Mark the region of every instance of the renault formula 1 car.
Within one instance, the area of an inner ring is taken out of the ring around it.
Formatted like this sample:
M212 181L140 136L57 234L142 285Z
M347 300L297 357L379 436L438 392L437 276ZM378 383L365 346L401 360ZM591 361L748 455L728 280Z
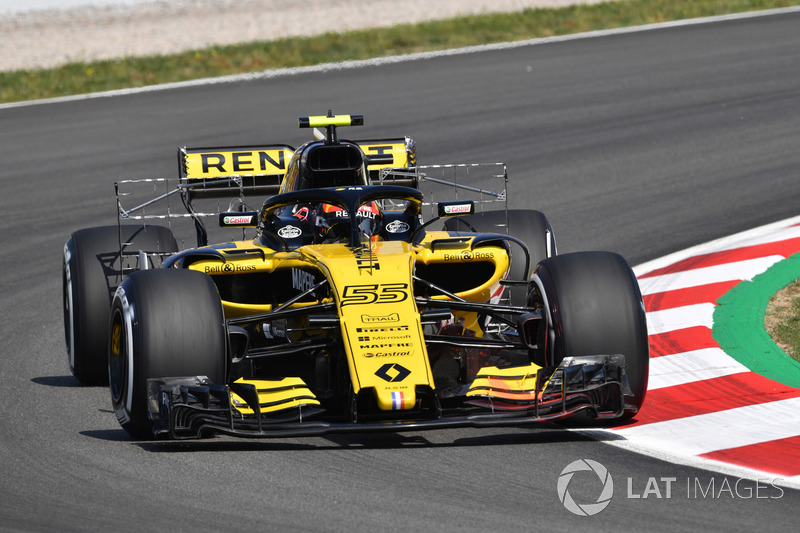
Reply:
M69 365L76 378L87 385L109 381L113 408L122 427L133 437L196 438L218 433L246 437L278 437L364 431L515 425L563 419L581 412L598 419L630 418L642 405L647 384L649 352L644 310L636 279L623 257L604 251L558 255L552 229L541 211L507 209L505 165L489 165L490 177L499 180L501 192L487 190L481 165L417 166L414 142L408 138L355 141L339 140L337 128L363 124L363 116L329 115L300 118L300 127L314 128L317 139L295 149L285 145L179 149L179 180L130 180L116 183L119 225L75 231L64 247L64 317ZM197 245L179 247L174 231L186 222L192 224ZM135 187L147 187L152 197L130 207ZM226 235L209 245L211 230ZM205 213L200 204L217 205ZM426 186L439 189L424 196Z

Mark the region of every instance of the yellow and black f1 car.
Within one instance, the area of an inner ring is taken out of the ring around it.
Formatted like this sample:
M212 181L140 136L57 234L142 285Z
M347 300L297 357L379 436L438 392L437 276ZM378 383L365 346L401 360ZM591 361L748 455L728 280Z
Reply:
M117 182L118 225L85 229L73 233L64 248L64 318L70 369L83 384L109 382L114 412L123 428L134 437L195 438L219 433L247 437L279 437L348 432L515 425L566 418L580 412L601 420L634 416L644 399L648 375L648 344L644 310L636 279L622 256L602 251L558 255L552 229L541 211L507 209L505 165L417 166L414 142L408 138L355 141L339 140L337 128L363 124L363 116L329 115L300 118L300 127L314 128L316 139L295 149L285 145L180 149L178 183L160 179ZM174 236L182 223L195 233L197 245L181 251ZM130 205L138 187L148 188L149 199ZM210 230L227 235L209 245ZM492 178L498 180L500 192L485 189ZM204 212L201 203L217 206ZM215 229L205 223L216 218Z

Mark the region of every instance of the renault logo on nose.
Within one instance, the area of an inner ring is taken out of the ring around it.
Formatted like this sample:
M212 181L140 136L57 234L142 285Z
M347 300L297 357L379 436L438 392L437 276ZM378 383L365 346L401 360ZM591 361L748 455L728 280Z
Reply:
M400 382L410 375L411 371L396 363L387 363L375 372L375 375L388 382Z

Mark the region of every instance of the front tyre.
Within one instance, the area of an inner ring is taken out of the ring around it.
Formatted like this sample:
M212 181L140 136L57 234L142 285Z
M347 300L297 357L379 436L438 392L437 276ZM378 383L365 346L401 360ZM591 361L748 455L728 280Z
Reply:
M649 371L649 345L644 307L637 280L626 261L617 254L606 252L578 252L549 258L541 262L532 277L528 306L541 307L547 318L547 328L540 337L546 348L538 353L536 363L544 365L557 365L567 356L624 354L626 363L626 374L634 395L625 402L634 408L626 412L625 417L630 417L641 407L646 394Z
M205 376L215 383L224 383L226 376L226 327L220 299L211 277L199 272L175 269L157 269L136 272L127 277L117 290L112 303L108 355L108 372L113 409L122 427L134 438L152 438L152 422L149 417L147 403L147 378Z

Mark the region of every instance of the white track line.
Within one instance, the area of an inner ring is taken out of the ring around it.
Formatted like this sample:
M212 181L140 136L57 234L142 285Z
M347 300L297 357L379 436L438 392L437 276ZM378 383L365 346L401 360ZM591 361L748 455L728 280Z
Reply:
M714 303L704 303L687 306L650 312L646 314L647 326L649 335L654 335L697 326L703 326L711 329L713 325L713 315L715 307Z
M732 249L763 242L773 242L773 236L790 226L800 223L800 216L798 216L765 225L729 236L718 239L679 251L645 263L638 265L633 268L635 275L641 276L649 272L663 268L688 258L713 252Z
M647 456L673 464L697 468L725 475L754 480L765 481L774 481L776 485L800 490L800 476L786 477L724 462L700 457L676 453L668 448L658 449L642 444L637 441L624 440L624 438L617 436L618 441L614 439L613 432L601 430L574 430L580 433L627 451Z
M671 452L696 456L701 454L797 436L800 432L800 397L760 404L750 405L712 413L619 429L615 433L652 448L666 450Z
M772 231L767 235L756 236L745 238L735 243L719 248L719 251L725 251L748 246L778 242L796 238L800 238L800 226L796 226L792 225L783 229Z
M785 257L778 255L763 257L682 271L639 280L639 284L642 295L658 294L662 292L706 285L717 282L750 280L765 271L777 262L782 261Z
M567 35L468 47L431 52L426 52L361 60L355 60L304 67L277 69L236 75L179 82L128 89L101 92L55 98L0 104L0 110L4 109L34 105L52 104L96 98L103 98L182 88L292 76L318 72L326 72L371 67L404 62L427 60L434 58L503 50L554 43L627 34L671 28L693 26L727 21L740 20L800 12L800 6L691 19L603 30Z
M708 348L699 350L652 358L650 362L650 368L648 390L652 390L721 377L744 372L749 372L748 368L729 356L721 348Z

